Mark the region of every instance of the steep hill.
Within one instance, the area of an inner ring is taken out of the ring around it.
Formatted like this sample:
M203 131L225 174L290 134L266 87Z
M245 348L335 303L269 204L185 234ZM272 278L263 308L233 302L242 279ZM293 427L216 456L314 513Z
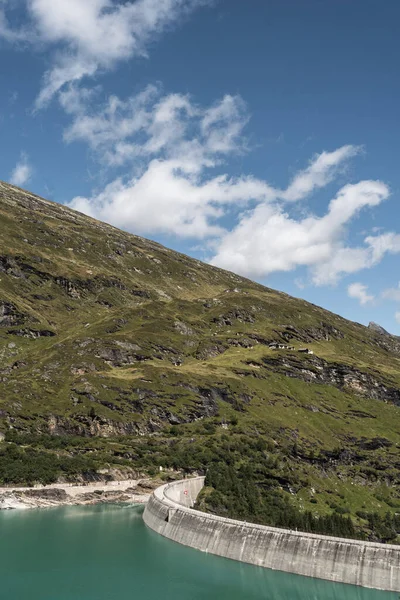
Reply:
M0 183L0 429L7 437L0 454L0 481L48 479L104 468L127 468L155 473L160 467L190 472L226 462L236 471L250 462L257 487L275 489L300 510L309 509L320 515L350 513L358 525L367 527L364 512L395 512L400 506L398 490L400 457L400 338L346 320L319 307L194 260L148 240L121 231L5 183ZM208 505L220 512L231 510L222 490ZM298 351L307 347L313 354ZM285 347L271 348L272 342Z

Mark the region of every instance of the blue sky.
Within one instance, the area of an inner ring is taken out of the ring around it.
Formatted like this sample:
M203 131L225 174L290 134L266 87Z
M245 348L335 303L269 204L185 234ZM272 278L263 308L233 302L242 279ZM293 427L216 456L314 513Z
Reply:
M21 0L0 0L0 41L1 63L0 131L2 143L0 178L186 253L303 298L364 324L372 320L400 335L400 175L398 159L400 77L398 68L400 4L395 0L228 0Z

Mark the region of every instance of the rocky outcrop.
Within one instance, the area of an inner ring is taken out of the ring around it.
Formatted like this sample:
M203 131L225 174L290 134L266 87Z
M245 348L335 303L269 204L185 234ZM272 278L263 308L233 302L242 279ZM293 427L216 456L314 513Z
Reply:
M22 325L26 320L26 315L22 313L17 309L15 305L9 302L4 302L0 301L0 327L4 327L17 326Z
M69 417L63 417L56 415L51 415L47 421L47 428L42 432L63 436L68 435L90 437L95 437L97 436L107 438L122 435L136 435L142 432L141 425L135 421L131 422L127 421L122 422L96 415L95 408L91 415L76 414Z
M150 480L135 480L101 481L78 484L66 484L60 483L47 486L40 486L33 488L0 488L0 509L22 509L72 505L92 505L101 503L118 502L147 503L151 491L158 485Z
M0 256L0 271L15 278L30 279L35 283L42 283L50 282L59 287L70 297L74 299L79 299L87 293L97 293L107 289L117 289L121 291L126 291L133 296L145 299L152 297L149 291L133 286L129 289L119 278L112 276L107 277L103 276L97 276L90 278L83 279L66 277L62 275L57 275L34 266L29 262L23 257L17 255L15 256ZM44 262L41 257L36 257L36 261L40 264ZM46 301L51 300L52 296L46 295Z
M199 347L195 354L195 358L198 360L205 360L216 357L226 351L227 347L223 344L217 343L211 344L206 345L204 344Z
M378 333L384 335L390 335L388 331L378 324L374 322L369 322L368 327L371 330L376 333Z
M251 312L245 309L240 308L236 308L224 314L218 316L213 319L213 323L219 326L232 326L236 320L241 323L255 323L255 315Z
M108 364L114 367L118 367L126 365L131 365L142 361L149 360L150 357L141 352L140 346L133 344L128 344L122 345L116 348L104 348L97 351L95 356L102 359Z
M53 331L49 330L39 330L28 328L21 329L13 329L6 332L10 335L13 335L26 338L35 339L42 337L53 337L57 334Z
M368 327L374 335L370 337L372 337L372 343L387 352L396 354L400 354L400 337L392 335L388 332L382 327L374 323L370 323Z
M323 340L327 341L341 339L345 337L344 333L332 325L324 322L321 322L318 326L303 328L296 327L293 325L289 325L280 330L275 330L276 335L285 341L288 342L292 340L296 340L305 343L310 343L314 341L319 341Z
M309 383L318 383L331 385L345 391L361 395L369 398L393 403L400 406L400 389L389 380L384 380L380 374L372 372L365 372L348 365L329 362L316 356L307 355L300 358L290 354L274 358L264 357L262 363L266 368L283 374L288 377L293 377Z
M194 331L190 326L185 323L181 321L177 320L174 324L175 329L182 335L189 336L193 336L195 332Z

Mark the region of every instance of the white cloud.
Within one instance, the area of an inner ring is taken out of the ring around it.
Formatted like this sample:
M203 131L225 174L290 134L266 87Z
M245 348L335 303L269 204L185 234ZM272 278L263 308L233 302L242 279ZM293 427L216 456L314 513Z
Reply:
M396 312L395 314L395 318L398 324L399 323L400 325L400 312Z
M33 169L30 163L26 154L22 153L19 161L13 170L10 177L9 182L17 186L23 186L29 182L33 173Z
M179 168L191 172L198 172L205 167L216 166L222 156L244 150L245 143L241 135L248 118L244 103L240 97L227 95L208 109L203 109L194 104L189 96L180 94L168 94L162 98L160 86L149 85L142 92L124 101L115 96L109 97L105 105L97 110L88 110L87 97L94 93L71 85L60 94L60 101L65 110L73 116L72 124L64 132L65 142L84 141L93 149L104 163L110 165L121 165L138 158L150 160L155 156L179 161Z
M361 152L362 148L359 146L346 145L333 152L323 152L315 157L310 163L309 167L297 174L283 195L284 200L295 201L303 198L307 196L316 189L324 187L334 179L340 167L349 159Z
M126 182L118 179L107 186L103 192L90 198L75 197L69 205L75 209L129 230L144 233L163 233L185 237L191 237L199 239L222 235L224 231L223 226L216 222L225 214L226 206L238 203L247 203L250 197L264 198L269 192L269 186L250 178L231 180L224 176L215 177L203 182L193 173L184 172L179 161L153 159L142 174Z
M56 57L52 68L45 74L42 89L36 101L36 107L40 108L47 104L52 98L66 83L80 80L86 76L92 76L100 70L109 70L121 61L133 58L146 56L147 48L152 39L190 12L199 6L205 4L208 0L133 0L126 2L114 0L25 0L28 25L21 29L13 28L8 22L5 9L10 3L0 2L0 36L10 42L27 41L34 41L54 46L56 50Z
M74 114L72 123L65 133L66 141L78 140L87 142L105 164L118 167L134 159L137 173L127 181L116 179L103 192L91 198L75 198L70 206L116 224L142 232L161 232L186 237L203 238L222 234L223 227L215 222L224 215L224 205L248 202L251 197L263 200L274 197L275 191L266 183L251 177L230 178L225 174L208 178L203 177L207 168L217 166L225 155L242 151L241 132L248 118L241 98L228 95L208 109L198 107L186 95L170 94L162 97L159 87L151 86L124 102L113 95L101 110L89 113L81 101L81 91L71 88L61 95L61 102ZM226 140L222 140L222 130L228 131Z
M289 271L299 266L310 266L312 281L318 285L335 283L342 274L355 272L372 264L373 252L370 245L359 248L346 247L344 243L345 227L363 207L376 206L390 195L387 186L380 182L372 181L362 181L358 183L343 187L329 205L327 213L323 217L309 216L301 220L294 219L277 204L260 204L254 209L243 214L237 226L220 240L216 254L212 260L213 264L255 277L264 277L275 271Z
M28 42L36 42L36 34L32 29L26 26L17 29L12 26L9 21L8 14L12 14L14 8L16 3L9 0L0 0L0 38L10 43L16 44Z
M96 92L70 85L60 95L60 102L73 119L63 135L67 142L79 141L87 143L99 160L108 167L131 167L130 177L115 179L103 190L88 197L75 197L70 204L73 208L132 231L149 235L158 233L205 240L214 253L211 263L248 276L263 278L276 271L291 271L300 266L307 267L312 282L317 285L334 284L343 276L377 265L387 253L400 252L400 236L394 232L365 237L363 245L353 246L347 243L348 228L362 210L375 207L388 198L390 189L382 182L369 180L343 186L332 200L323 216L312 214L299 218L293 208L295 202L304 199L333 181L338 174L345 171L350 159L360 153L361 147L346 145L331 152L326 151L314 156L307 167L295 175L286 189L278 189L270 185L267 180L248 175L232 177L226 173L225 164L233 154L247 151L243 130L249 117L241 97L228 95L209 107L198 106L188 95L176 94L163 95L159 86L149 86L140 93L125 100L112 95L101 107L92 105Z
M242 132L244 126L248 120L245 103L239 96L226 95L221 102L216 103L213 107L209 108L203 117L201 124L201 129L204 136L207 140L207 149L212 152L224 154L236 150L238 137Z
M360 304L364 305L373 301L374 301L374 296L368 293L368 287L362 283L356 282L349 285L347 289L349 297L359 300Z
M392 232L387 233L376 236L368 236L365 241L370 245L373 254L373 258L375 262L379 262L386 253L391 254L396 254L400 252L400 235Z
M396 302L400 302L400 282L397 288L389 288L383 291L382 294L382 298L395 301Z
M260 210L277 211L269 204L274 201L290 199L301 198L309 192L326 184L340 165L358 152L358 148L349 146L315 156L308 168L297 176L287 190L276 190L265 181L252 176L230 177L225 173L210 176L209 168L222 168L225 160L234 153L243 152L247 147L242 133L248 117L244 102L240 97L227 95L208 108L197 106L188 95L172 94L162 96L159 87L150 86L124 102L113 95L102 108L87 109L86 92L71 85L60 97L61 103L73 117L71 125L65 132L65 141L85 141L97 154L102 162L112 167L135 162L134 176L128 180L116 179L104 191L89 198L76 197L71 203L72 207L125 228L147 233L162 233L198 238L225 235L223 219L232 209L245 208L252 202L261 203ZM340 211L345 212L352 199L349 191L343 206L332 205L332 218L340 219ZM296 183L306 178L307 184Z

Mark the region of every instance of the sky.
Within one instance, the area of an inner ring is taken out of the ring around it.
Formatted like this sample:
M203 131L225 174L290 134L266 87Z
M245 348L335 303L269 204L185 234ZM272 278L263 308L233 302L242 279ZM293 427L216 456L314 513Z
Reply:
M0 129L1 143L0 178L131 232L154 239L174 249L307 300L361 323L376 322L400 336L400 237L399 100L400 2L394 0L135 0L0 0Z

